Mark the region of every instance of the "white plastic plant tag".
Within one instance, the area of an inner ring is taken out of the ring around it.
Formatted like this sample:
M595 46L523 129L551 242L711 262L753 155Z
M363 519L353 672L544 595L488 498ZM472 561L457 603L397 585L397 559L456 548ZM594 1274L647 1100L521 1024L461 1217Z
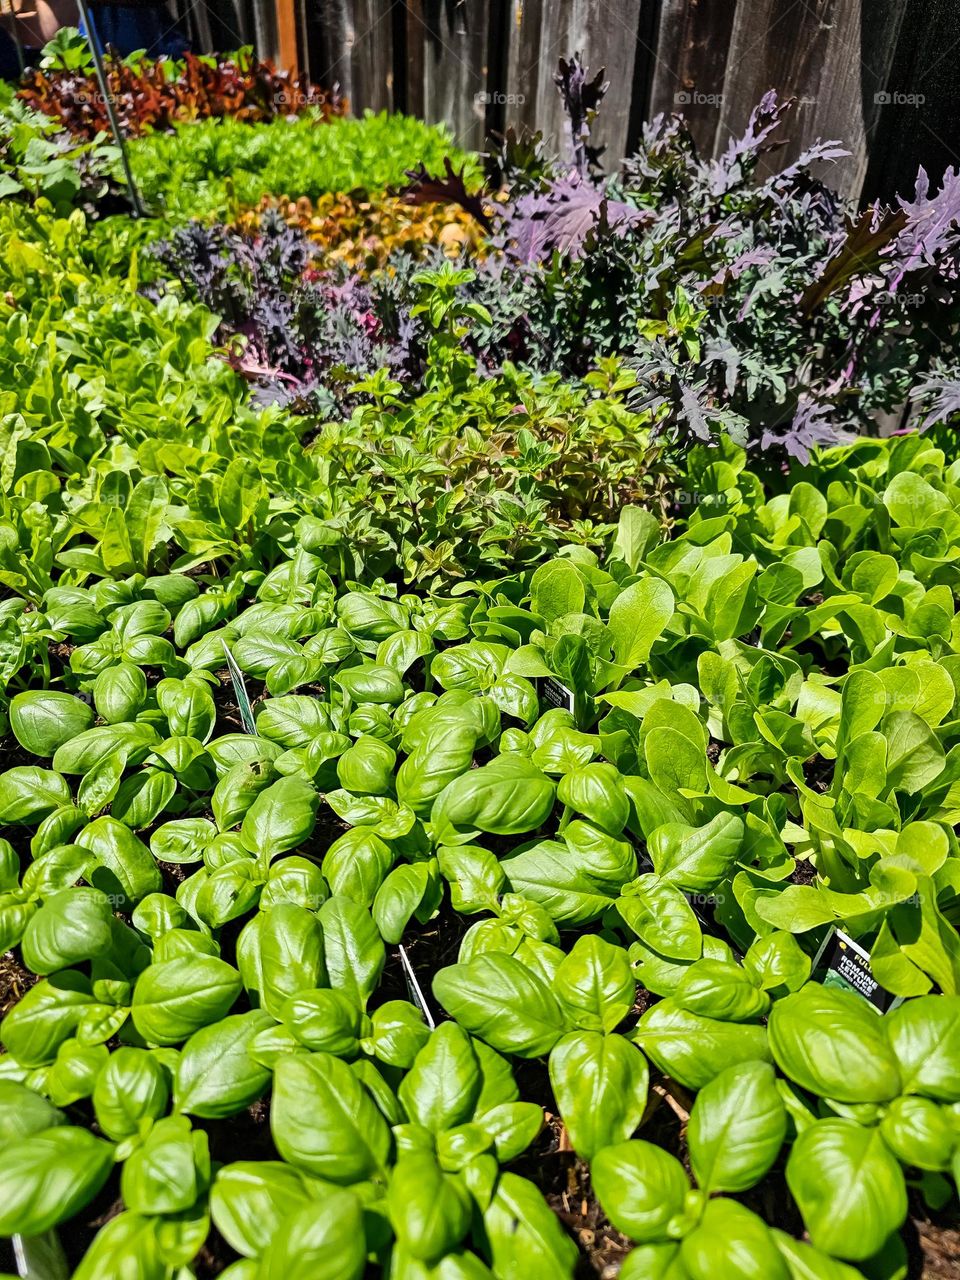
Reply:
M251 702L246 689L244 676L237 664L225 640L222 644L243 727L248 734L256 734L256 727Z
M18 1275L26 1280L67 1280L69 1270L63 1249L55 1228L40 1235L27 1237L17 1234L11 1237Z
M435 1029L436 1023L431 1013L404 947L400 943L399 948L399 954L411 1000L415 1003L422 1013L427 1024L431 1030Z

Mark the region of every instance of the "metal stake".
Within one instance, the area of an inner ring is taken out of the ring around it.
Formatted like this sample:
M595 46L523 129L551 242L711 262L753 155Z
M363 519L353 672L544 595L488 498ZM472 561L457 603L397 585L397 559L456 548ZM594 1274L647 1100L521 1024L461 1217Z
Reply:
M119 149L135 217L145 216L138 189L133 177L126 145L126 141L121 132L109 90L102 54L86 0L78 0L81 16L94 62L96 75L115 142Z

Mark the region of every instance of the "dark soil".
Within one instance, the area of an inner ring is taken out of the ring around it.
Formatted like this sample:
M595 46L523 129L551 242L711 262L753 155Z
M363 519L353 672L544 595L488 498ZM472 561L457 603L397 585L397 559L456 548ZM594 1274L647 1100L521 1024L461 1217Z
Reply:
M804 763L803 770L806 781L810 788L822 794L827 792L832 784L834 771L834 762L826 760L819 756L815 756Z
M6 1015L25 993L30 988L40 979L25 968L12 951L0 955L0 1018Z
M809 885L814 883L817 878L817 871L813 864L807 859L797 859L794 870L791 874L790 881L795 884L802 885Z
M938 1221L933 1221L929 1212L921 1208L918 1216L912 1217L908 1225L907 1241L912 1268L919 1266L922 1270L911 1270L911 1276L919 1276L924 1280L956 1280L960 1275L960 1215L955 1207L941 1215L937 1215Z

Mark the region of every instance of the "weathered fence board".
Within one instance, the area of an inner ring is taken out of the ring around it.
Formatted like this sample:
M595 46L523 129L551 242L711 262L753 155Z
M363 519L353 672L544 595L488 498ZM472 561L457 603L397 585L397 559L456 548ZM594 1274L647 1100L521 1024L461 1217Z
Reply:
M513 0L513 20L504 32L510 43L509 63L511 70L506 91L505 123L540 129L564 155L569 155L570 139L562 104L553 79L560 58L579 52L593 73L604 67L612 89L605 100L595 134L595 144L605 146L607 161L614 166L627 151L636 44L643 0L558 0Z
M904 11L885 86L887 101L880 106L874 136L879 145L871 146L865 188L869 195L898 191L912 195L919 161L924 164L931 178L938 180L947 165L960 166L960 9L955 0L904 0Z
M317 83L327 86L337 84L357 114L368 108L375 111L406 108L406 102L394 98L395 72L394 6L375 0L304 0L310 46L309 61L312 77Z
M797 5L785 0L750 0L750 4L738 4L724 80L723 99L714 150L721 151L730 135L742 131L754 105L769 87L797 99L784 150L769 161L768 169L793 160L817 138L842 140L852 155L838 162L828 177L846 195L860 192L866 172L868 139L874 128L878 106L875 98L884 88L906 0L809 0Z
M724 88L724 74L733 31L736 6L732 3L716 3L709 0L662 0L650 98L650 116L682 111L688 122L700 155L712 154L716 137L719 111L718 104Z
M430 121L446 121L460 146L477 149L483 148L486 134L487 78L487 52L489 36L490 0L417 0L422 11L413 30L407 27L411 44L419 37L422 49L423 114Z
M956 69L960 44L960 6L953 0L300 0L309 48L300 60L320 83L338 81L355 110L393 108L447 122L463 146L481 147L489 132L513 124L541 130L553 148L568 154L565 118L553 79L559 57L579 52L592 72L605 67L610 86L595 134L611 168L636 143L643 123L661 112L684 111L701 155L717 155L744 126L754 105L770 87L798 99L784 148L768 162L774 166L794 158L818 137L841 139L852 154L824 175L844 194L886 197L911 186L920 161L938 178L960 148L960 90ZM259 0L233 0L238 9L251 8L243 26L270 26L254 19Z

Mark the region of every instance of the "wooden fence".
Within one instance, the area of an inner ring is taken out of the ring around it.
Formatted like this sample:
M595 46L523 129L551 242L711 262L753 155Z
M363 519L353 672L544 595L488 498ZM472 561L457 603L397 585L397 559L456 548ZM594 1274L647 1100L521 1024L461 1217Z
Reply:
M830 180L847 195L868 197L912 190L919 162L937 179L948 164L960 163L960 6L953 0L213 0L210 5L233 7L239 23L264 53L289 57L292 38L300 67L321 83L337 81L355 109L397 109L448 122L462 144L481 148L489 132L519 123L541 129L556 146L563 145L563 112L552 80L558 57L579 51L590 68L605 67L610 84L597 131L612 164L636 145L644 123L659 112L682 110L689 118L701 155L716 155L745 123L754 104L769 87L798 98L787 142L776 163L787 162L818 137L841 139L853 154L830 170Z

